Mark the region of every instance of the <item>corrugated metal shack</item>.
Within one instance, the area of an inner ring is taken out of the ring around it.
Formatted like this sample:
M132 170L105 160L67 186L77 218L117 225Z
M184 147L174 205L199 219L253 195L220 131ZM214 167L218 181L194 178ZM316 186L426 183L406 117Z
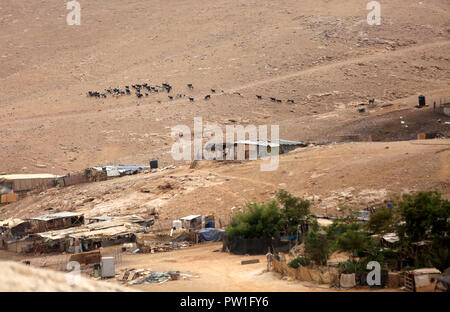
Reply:
M135 233L145 233L147 227L152 226L155 220L146 220L138 216L116 217L110 220L97 222L63 230L52 231L34 234L33 237L40 242L35 242L35 249L41 252L56 251L76 252L87 251L103 247L135 241Z
M13 174L11 175L0 175L0 186L6 189L9 189L16 193L25 192L35 190L44 190L56 186L56 181L59 176L51 174Z
M29 252L40 253L52 252L56 251L63 252L80 252L122 243L135 241L135 233L145 233L148 226L154 225L154 220L147 220L141 217L135 215L120 217L111 217L105 216L93 218L96 222L88 224L84 224L84 217L81 213L63 212L51 214L25 220L15 219L0 221L0 248L21 253L25 253Z
M72 227L79 226L84 224L84 215L80 213L66 212L57 212L59 213L48 214L33 218L30 218L29 221L31 225L33 233L46 232L46 231L64 229Z

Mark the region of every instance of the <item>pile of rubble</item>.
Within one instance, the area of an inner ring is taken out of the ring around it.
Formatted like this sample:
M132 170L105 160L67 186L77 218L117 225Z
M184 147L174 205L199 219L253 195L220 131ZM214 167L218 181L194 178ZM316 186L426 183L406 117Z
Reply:
M163 283L170 280L188 279L196 276L190 274L184 273L180 273L180 271L156 272L146 269L136 269L132 268L123 270L118 276L118 280L129 285L138 285L148 283Z

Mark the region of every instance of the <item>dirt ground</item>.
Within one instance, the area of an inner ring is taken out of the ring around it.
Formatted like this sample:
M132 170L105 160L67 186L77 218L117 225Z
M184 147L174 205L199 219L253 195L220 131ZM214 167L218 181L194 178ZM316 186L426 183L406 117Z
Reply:
M139 254L123 253L120 261L116 266L116 274L126 269L144 269L156 272L180 271L187 278L161 283L149 283L138 285L128 285L115 279L103 280L113 285L109 288L105 286L104 291L117 290L164 292L207 292L211 291L226 292L295 292L348 291L357 292L370 290L366 287L356 288L350 290L331 288L327 285L321 285L309 282L302 282L283 278L280 274L273 272L267 272L267 262L265 256L234 255L229 253L221 252L222 243L203 243L186 249L150 254ZM48 270L62 270L61 264L68 256L58 255L28 257L21 255L15 255L15 261L26 259L30 261L32 267L44 267ZM242 260L259 259L260 263L241 265ZM110 247L101 250L106 254L111 253L116 247ZM8 253L0 250L0 259L9 257ZM383 289L377 291L401 291L398 289ZM83 276L88 279L95 279L88 275L88 271ZM61 289L67 289L66 285L60 285ZM102 285L98 285L97 291L101 289Z
M65 2L58 0L37 1L1 0L0 11L0 173L44 173L65 174L97 165L148 164L149 159L158 159L160 167L173 166L169 169L100 182L35 192L16 203L0 206L0 220L12 217L22 218L60 211L77 211L89 216L108 215L115 216L136 214L147 218L155 209L160 214L154 229L168 229L173 220L190 214L215 214L217 227L225 227L235 211L242 209L247 201L269 201L280 188L312 201L312 212L321 215L341 215L343 206L358 209L380 205L405 193L436 189L450 199L450 139L416 140L419 133L428 132L450 137L450 118L433 110L433 103L450 102L450 2L446 0L409 1L395 0L382 2L382 25L367 25L367 1L293 0L218 0L207 4L199 0L111 0L81 1L81 26L67 26ZM190 162L174 161L170 152L172 144L171 129L178 124L193 127L194 117L203 117L203 125L280 125L280 139L332 144L308 146L280 156L278 169L272 172L261 172L261 161L232 163L201 161L191 170ZM324 289L282 280L270 273L261 274L265 264L240 266L241 257L214 252L215 244L161 254L124 256L123 266L139 266L162 270L176 269L200 274L198 279L135 287L144 290L254 290L319 291ZM139 99L134 94L101 98L88 97L87 93L144 83L154 86L169 82L173 87L171 93L153 92ZM0 251L0 259L22 260L22 256ZM41 266L55 257L63 264L67 255L38 258ZM416 110L419 94L426 95L427 107Z
M155 209L160 214L155 225L155 229L170 229L172 220L193 214L214 214L218 228L227 225L234 211L242 209L247 201L269 201L279 189L285 189L293 194L311 200L313 212L320 215L340 215L339 207L346 206L352 209L360 209L382 204L387 200L394 199L403 193L425 190L439 190L446 198L450 198L450 156L450 139L435 139L437 140L393 142L358 142L301 148L280 156L278 170L263 172L259 170L262 160L238 163L227 163L201 160L195 169L191 169L187 166L153 173L141 174L100 182L76 185L65 188L52 188L41 194L31 195L15 203L0 207L0 219L30 217L58 211L77 211L89 216L108 215L115 216L135 214L148 218Z
M399 0L382 3L382 26L368 26L366 2L360 0L340 1L315 0L274 2L266 0L222 0L206 5L200 0L167 1L129 1L115 0L83 1L81 26L67 26L65 4L58 0L39 2L20 0L4 0L0 6L0 117L0 172L15 173L48 172L62 174L95 165L148 163L148 159L157 158L162 166L174 163L169 153L173 140L170 136L170 128L179 124L192 126L195 115L221 126L228 124L279 124L281 138L304 141L333 141L365 129L367 116L357 113L361 105L373 97L379 108L368 109L371 115L384 112L417 105L417 94L426 94L428 103L450 100L450 58L447 52L450 44L449 3L445 0L434 0L411 3ZM167 82L173 86L172 95L180 93L196 98L190 103L186 97L170 101L165 93L154 93L140 99L133 95L96 99L86 97L87 92L125 86L145 82L155 86ZM427 118L420 120L427 130L449 133L448 129ZM399 137L395 132L406 130L399 126L393 133L374 136L386 140ZM402 138L408 139L417 137L417 129L412 126ZM281 103L269 101L269 97L280 99ZM186 86L189 82L196 87L191 91ZM208 102L203 99L206 94L213 95ZM384 104L396 104L382 109ZM262 101L255 97L262 94Z

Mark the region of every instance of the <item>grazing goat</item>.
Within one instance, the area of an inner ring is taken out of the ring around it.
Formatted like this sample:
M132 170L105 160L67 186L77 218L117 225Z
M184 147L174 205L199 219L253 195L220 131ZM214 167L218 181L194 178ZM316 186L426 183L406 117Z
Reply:
M189 96L189 100L190 102L194 102L194 98L190 97Z
M212 97L210 95L206 95L205 98L205 100L208 100Z
M191 90L195 89L194 88L192 84L187 84L188 88Z
M262 99L262 96L261 95L257 95L255 96L259 99Z

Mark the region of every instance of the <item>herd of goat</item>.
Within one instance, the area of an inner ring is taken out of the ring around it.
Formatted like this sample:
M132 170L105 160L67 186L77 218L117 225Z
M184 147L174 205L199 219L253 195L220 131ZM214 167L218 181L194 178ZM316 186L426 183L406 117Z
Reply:
M126 85L124 91L119 88L113 88L105 89L106 93L102 93L97 91L88 91L87 96L97 98L106 98L108 95L116 97L129 95L133 95L131 89L133 89L134 93L137 98L148 97L151 93L155 93L164 92L171 93L172 89L171 85L167 83L164 83L160 86L152 86L146 83L141 84L135 84L130 86ZM179 93L175 95L168 95L169 100L173 100L176 98L185 98L186 94ZM272 102L282 103L282 100L273 97L269 97ZM193 84L186 84L190 91L194 89ZM204 100L210 100L212 95L208 94L209 95L204 96ZM258 100L263 100L263 95L255 95ZM189 102L193 102L196 100L192 97L188 96ZM294 104L294 100L289 99L285 102ZM216 89L210 89L212 93L216 93ZM238 91L233 93L242 96ZM220 92L225 93L223 90Z

